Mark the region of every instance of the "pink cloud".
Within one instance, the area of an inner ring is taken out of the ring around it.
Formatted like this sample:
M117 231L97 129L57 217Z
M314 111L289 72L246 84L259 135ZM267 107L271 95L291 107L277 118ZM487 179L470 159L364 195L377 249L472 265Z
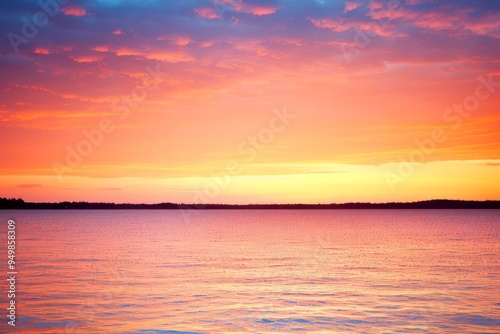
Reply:
M374 21L388 18L392 20L404 20L413 26L436 31L445 30L453 30L455 35L462 35L465 30L479 35L489 35L495 37L500 36L500 23L496 15L492 15L478 18L469 16L475 9L468 8L454 11L453 13L443 10L432 12L420 12L408 7L396 12L391 12L383 10L379 11L371 11L370 16Z
M346 1L345 6L344 13L351 11L361 6L363 4L356 2Z
M375 33L380 36L388 36L399 37L404 35L398 34L391 31L387 27L383 27L382 25L375 21L346 20L341 18L337 20L333 19L320 19L322 20L311 19L311 21L316 27L321 28L329 29L335 32L342 32L346 31L350 29L358 29L362 31L369 31Z
M108 46L100 46L96 47L92 50L99 52L106 52L110 49L109 48Z
M142 53L136 50L134 50L130 48L123 48L116 50L116 55L119 56L137 56L142 55Z
M170 36L166 35L168 36L162 36L158 38L157 39L161 41L168 40L172 42L174 44L178 46L185 46L190 44L193 42L191 38L184 36Z
M79 56L77 57L72 57L73 60L78 63L88 63L95 62L101 60L101 58L96 56Z
M254 5L246 3L240 2L239 2L233 5L233 9L238 12L241 12L250 14L258 16L274 14L280 8L271 6Z
M256 7L248 9L248 12L254 15L260 16L263 15L267 15L274 14L277 10L277 8L265 7Z
M194 11L197 14L201 17L211 19L220 19L220 17L212 7L205 7L203 8L195 8Z
M67 16L85 16L86 14L86 10L83 8L79 6L75 5L69 5L64 7L60 10Z
M317 20L315 19L311 19L311 21L316 27L329 29L336 32L342 32L347 30L353 27L353 25L347 25L342 23L342 20L326 19Z
M34 52L36 54L46 55L50 54L49 50L46 48L36 48Z
M213 41L206 41L201 43L200 42L200 46L204 48L207 47L209 47L215 44L214 43Z
M188 37L178 37L173 40L174 44L178 45L179 46L185 46L191 43L193 41Z
M470 20L467 24L467 29L477 34L482 35L489 35L500 39L500 21L498 20L498 16L494 14L491 14L487 16L480 19L474 20Z
M371 11L378 10L378 9L382 9L384 5L383 3L376 0L371 0L368 6L368 7Z

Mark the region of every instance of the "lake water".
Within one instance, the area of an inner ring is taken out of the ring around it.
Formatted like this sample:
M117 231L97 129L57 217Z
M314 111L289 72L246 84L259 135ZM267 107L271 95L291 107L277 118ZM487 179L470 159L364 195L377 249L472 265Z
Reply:
M252 333L280 332L335 333L500 333L500 211L462 210L280 210L273 211L257 210L188 211L187 216L178 211L1 211L2 235L6 235L8 218L16 220L17 244L17 331L42 333L218 333L229 332ZM1 292L3 313L0 333L11 329L6 319L7 295ZM7 259L6 236L0 242L3 253ZM1 291L8 291L7 283L2 279ZM6 259L1 269L7 277Z

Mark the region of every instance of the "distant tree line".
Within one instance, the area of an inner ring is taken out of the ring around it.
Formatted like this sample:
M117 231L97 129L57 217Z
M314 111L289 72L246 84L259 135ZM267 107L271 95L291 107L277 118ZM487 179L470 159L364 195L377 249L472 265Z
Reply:
M433 200L414 202L369 203L309 204L254 204L242 205L220 204L184 204L168 203L146 204L112 203L72 202L46 203L26 202L20 198L0 198L0 209L41 210L89 210L142 209L161 209L166 210L179 209L183 209L187 210L192 209L215 210L232 209L334 209L500 209L500 201L476 201L454 200Z
M14 198L4 198L0 197L0 209L24 209L26 204L23 199L19 198L18 199Z

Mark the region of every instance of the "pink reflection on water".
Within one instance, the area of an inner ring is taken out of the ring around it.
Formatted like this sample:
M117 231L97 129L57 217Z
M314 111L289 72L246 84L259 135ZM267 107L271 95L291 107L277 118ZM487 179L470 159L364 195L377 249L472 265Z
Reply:
M327 211L227 211L195 211L187 223L178 211L18 211L2 212L2 220L7 216L17 221L19 242L18 329L28 332L48 333L129 332L168 331L213 333L222 332L286 332L303 330L307 332L355 332L378 333L382 331L411 333L425 331L436 333L463 332L494 332L500 330L499 247L500 211L401 210Z

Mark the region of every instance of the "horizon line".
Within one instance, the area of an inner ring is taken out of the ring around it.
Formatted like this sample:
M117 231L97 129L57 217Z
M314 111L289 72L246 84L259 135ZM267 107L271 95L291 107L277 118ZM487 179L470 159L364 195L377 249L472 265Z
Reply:
M500 200L468 200L446 199L434 199L404 202L357 202L327 203L266 203L231 204L223 203L193 203L189 204L185 203L166 202L154 203L126 203L104 202L71 201L53 202L26 202L20 198L6 198L0 197L0 209L121 209L131 209L135 208L140 209L191 209L201 210L208 209L235 209L239 208L246 209L273 208L277 209L284 208L312 209L317 208L351 208L355 209L372 208L430 208L456 208L477 209L487 208L500 209Z

